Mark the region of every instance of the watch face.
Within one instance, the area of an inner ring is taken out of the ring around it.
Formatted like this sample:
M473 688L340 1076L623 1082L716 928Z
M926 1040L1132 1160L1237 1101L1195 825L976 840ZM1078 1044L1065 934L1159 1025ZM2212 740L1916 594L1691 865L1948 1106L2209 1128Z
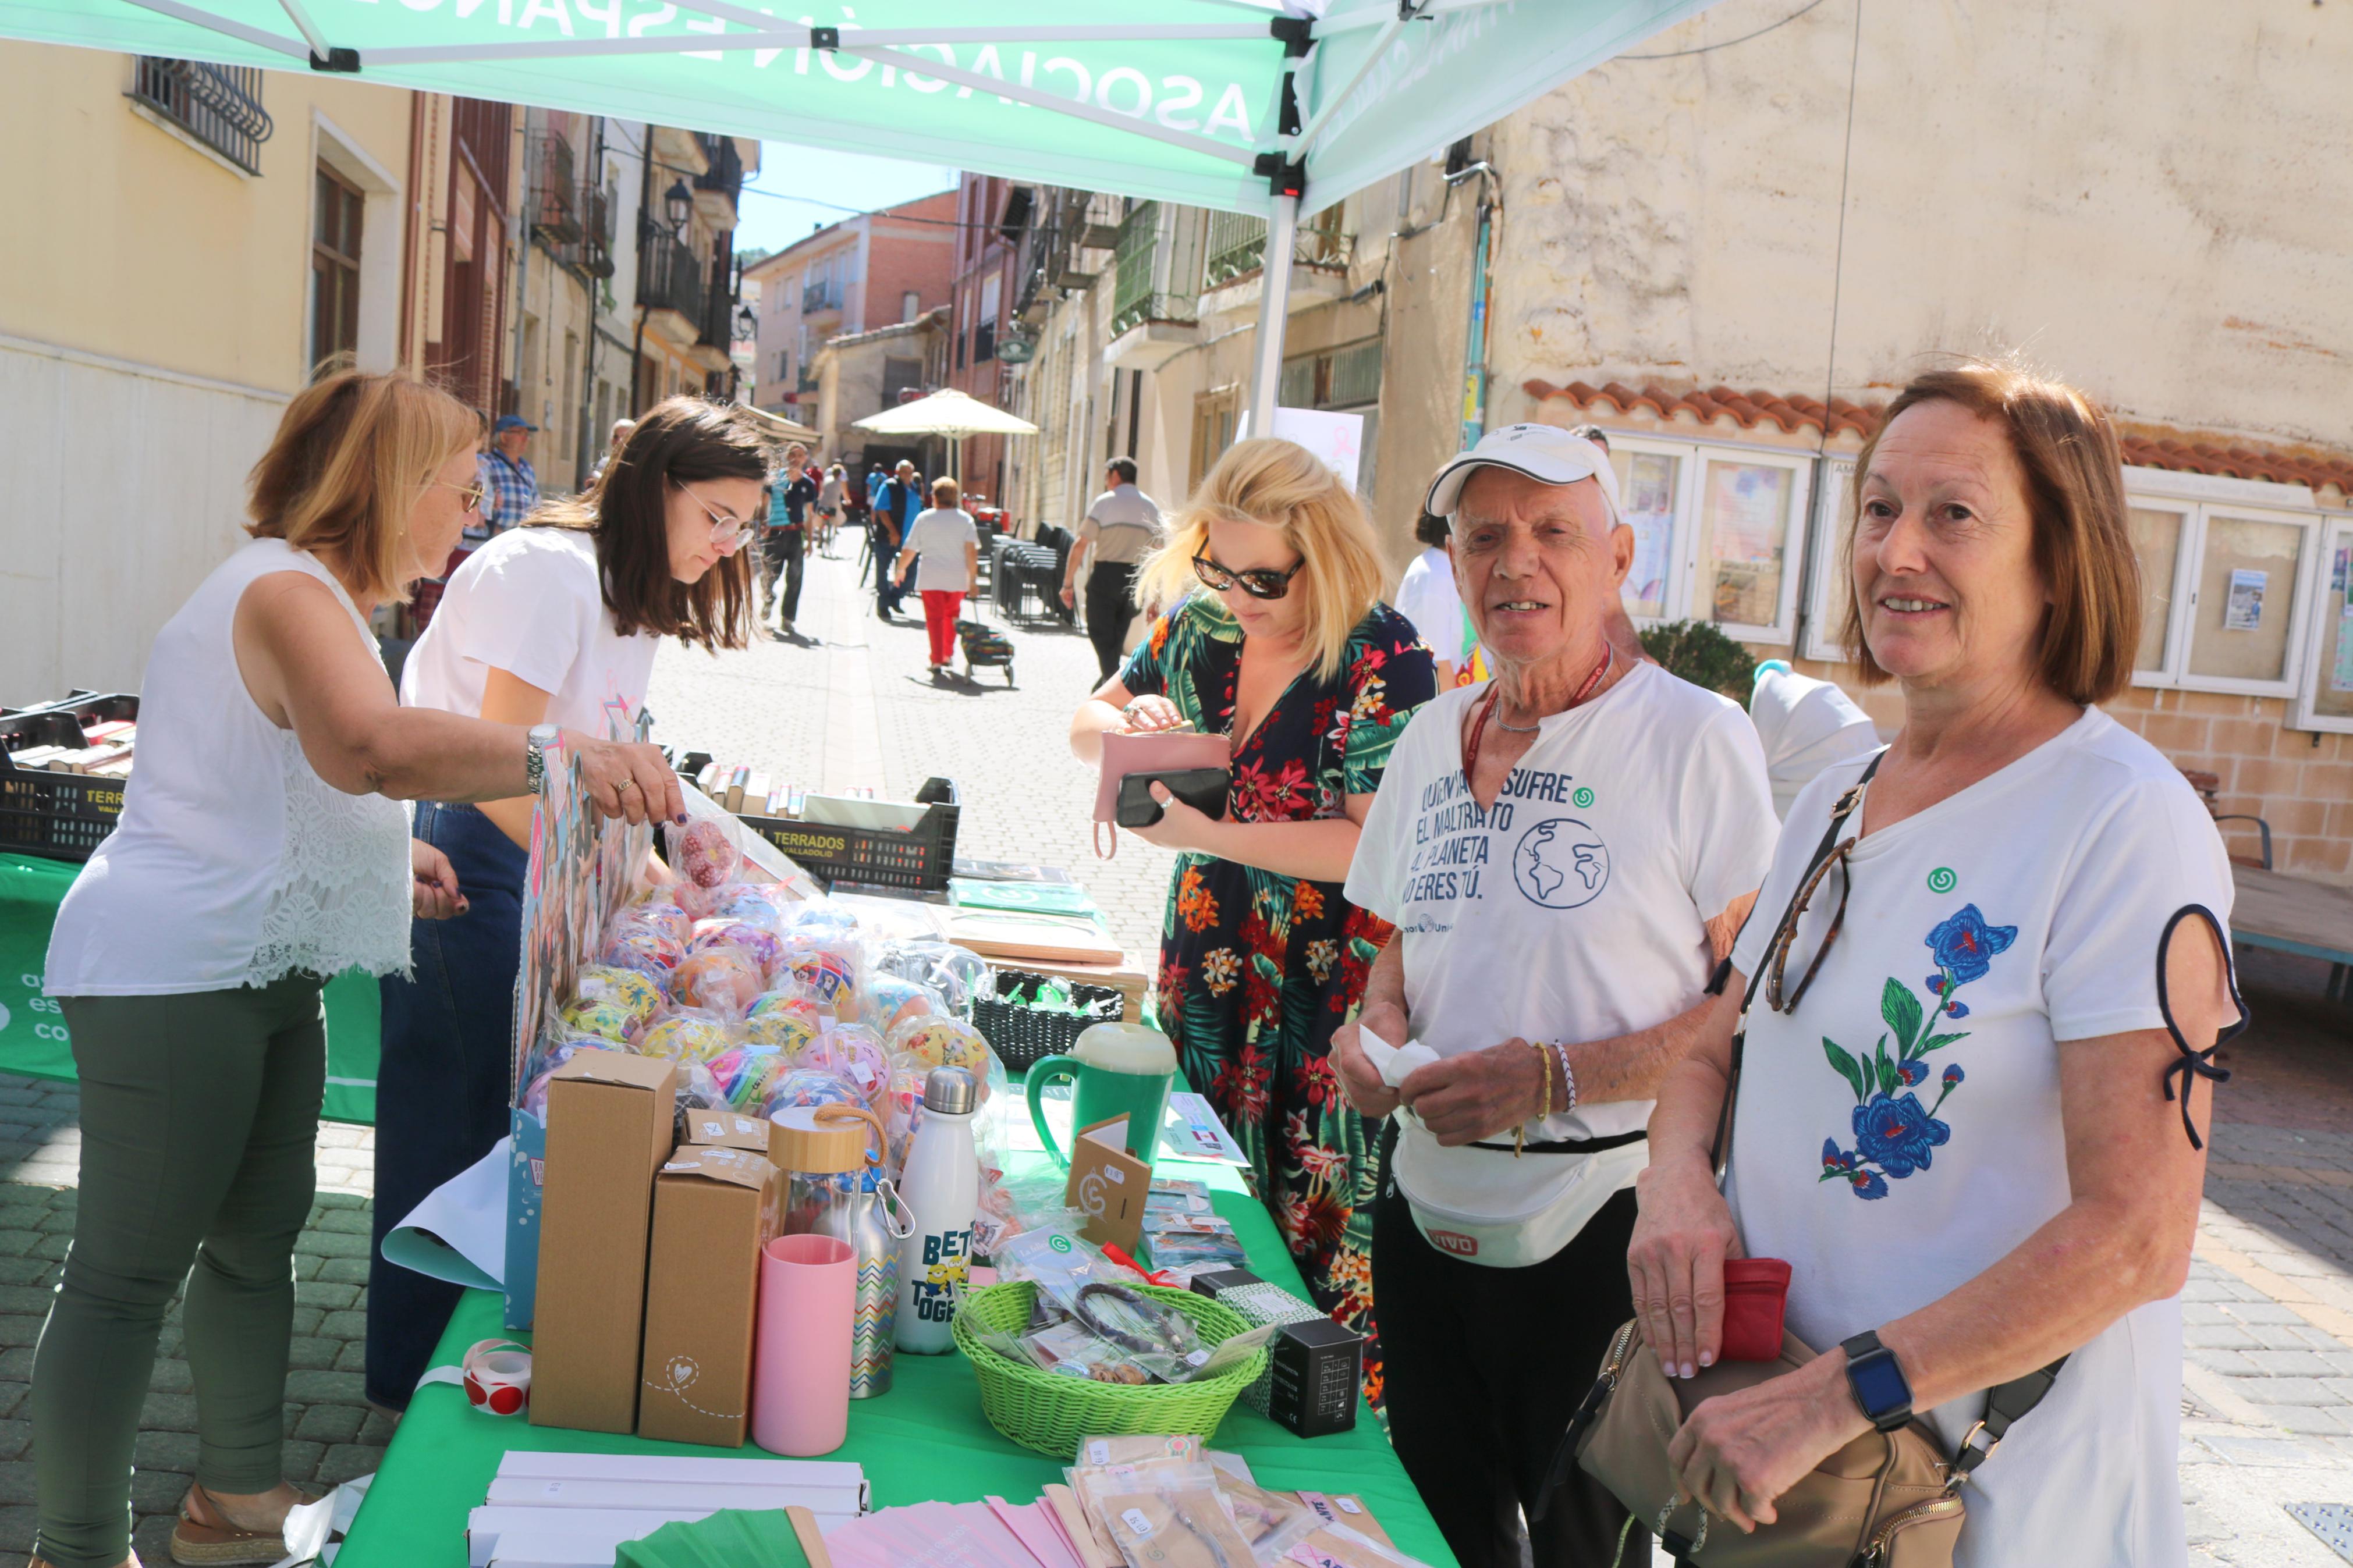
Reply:
M1911 1396L1908 1384L1894 1356L1883 1352L1850 1364L1849 1374L1864 1414L1874 1416L1908 1406Z

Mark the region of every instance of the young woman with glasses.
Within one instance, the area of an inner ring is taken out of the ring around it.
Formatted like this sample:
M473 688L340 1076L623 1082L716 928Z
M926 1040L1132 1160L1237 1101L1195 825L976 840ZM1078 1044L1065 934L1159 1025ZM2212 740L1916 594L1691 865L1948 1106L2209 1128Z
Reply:
M756 532L765 495L768 452L747 414L690 397L675 397L648 413L584 495L543 505L523 526L495 537L454 574L432 625L407 658L402 701L522 725L634 736L656 650L665 636L712 650L748 645L753 584L746 545ZM421 802L415 831L447 854L470 906L457 920L416 929L412 977L385 980L377 1104L379 1144L366 1360L368 1398L403 1410L459 1294L458 1288L383 1261L382 1238L425 1195L473 1163L507 1131L512 998L521 953L520 909L533 801L521 796L479 804Z
M1157 988L1159 1015L1192 1082L1207 1093L1253 1162L1261 1190L1321 1307L1353 1327L1372 1331L1369 1243L1377 1163L1364 1120L1345 1106L1327 1055L1333 1031L1356 1015L1372 960L1390 933L1382 922L1348 904L1341 889L1388 753L1414 711L1436 694L1435 664L1410 625L1378 599L1384 575L1371 527L1350 489L1305 448L1280 439L1254 439L1229 448L1176 519L1167 543L1142 564L1137 597L1176 605L1073 717L1071 745L1082 761L1098 764L1106 731L1190 728L1232 737L1232 778L1223 818L1212 818L1153 789L1166 815L1136 836L1178 852L1166 920ZM1378 1396L1377 1346L1367 1346L1366 1388Z

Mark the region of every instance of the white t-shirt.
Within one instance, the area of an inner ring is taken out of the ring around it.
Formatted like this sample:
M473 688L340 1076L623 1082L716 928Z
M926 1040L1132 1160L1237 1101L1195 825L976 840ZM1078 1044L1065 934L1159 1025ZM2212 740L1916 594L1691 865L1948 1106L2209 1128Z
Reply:
M659 638L645 631L620 636L604 600L594 537L577 531L541 525L502 532L467 559L452 577L430 624L406 660L400 689L403 704L480 717L488 671L494 667L551 694L546 721L598 738L633 739Z
M1407 567L1401 578L1395 607L1415 626L1436 659L1459 665L1464 660L1465 622L1451 562L1442 547L1426 547Z
M959 508L944 509L933 508L919 513L909 528L902 547L918 552L913 584L920 592L965 592L971 585L965 546L977 546L977 531L974 519Z
M1704 923L1762 881L1777 831L1760 744L1738 705L1644 663L1590 702L1548 718L1489 810L1481 811L1465 780L1461 742L1465 712L1486 696L1487 683L1441 693L1417 714L1393 752L1362 831L1345 897L1398 927L1412 1037L1441 1057L1488 1048L1510 1038L1583 1043L1655 1026L1699 1002L1713 965ZM1398 1149L1401 1177L1424 1169L1451 1188L1476 1162L1491 1165L1495 1183L1566 1180L1565 1160L1528 1161L1471 1148L1443 1150L1409 1121ZM1595 1140L1644 1129L1652 1101L1589 1102L1526 1128L1530 1140Z
M1142 560L1160 541L1161 515L1156 504L1132 483L1122 483L1092 499L1085 518L1096 527L1092 555L1096 564L1133 564Z
M1757 1003L1749 1014L1727 1194L1748 1253L1792 1264L1787 1327L1817 1349L1901 1317L1950 1292L2015 1248L2071 1202L2056 1043L2164 1026L2154 987L2159 933L2176 910L2200 902L2227 923L2234 889L2221 838L2184 778L2149 745L2094 709L2049 743L1936 805L1862 837L1851 856L1852 885L1842 928L1793 1017ZM2130 1311L2069 1359L2051 1392L1974 1475L1956 1562L1962 1568L2050 1563L2165 1568L2187 1560L2177 1472L2182 1334L2178 1300ZM1734 960L1753 973L1839 795L1861 774L1864 758L1833 764L1794 802L1775 864ZM1818 895L1800 922L1788 973L1810 962L1838 900ZM1984 1413L1981 1393L1938 1406L1930 1417L1950 1446Z

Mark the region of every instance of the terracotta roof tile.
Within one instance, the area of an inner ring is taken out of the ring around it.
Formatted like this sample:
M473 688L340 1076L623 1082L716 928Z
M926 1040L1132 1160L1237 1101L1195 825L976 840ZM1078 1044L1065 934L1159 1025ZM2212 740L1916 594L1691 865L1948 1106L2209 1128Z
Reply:
M1719 384L1703 391L1676 392L1650 383L1638 389L1615 381L1599 387L1580 381L1559 385L1538 378L1524 382L1524 390L1539 403L1557 397L1570 402L1589 417L1649 414L1670 423L1682 414L1706 424L1726 416L1746 430L1769 425L1787 434L1813 433L1827 440L1847 433L1864 439L1876 428L1885 405L1834 398L1828 404L1802 395L1754 390L1744 393ZM2124 459L2128 465L2308 486L2316 493L2333 487L2342 496L2353 496L2353 458L2310 448L2289 448L2240 439L2196 436L2164 427L2123 422L2119 433Z

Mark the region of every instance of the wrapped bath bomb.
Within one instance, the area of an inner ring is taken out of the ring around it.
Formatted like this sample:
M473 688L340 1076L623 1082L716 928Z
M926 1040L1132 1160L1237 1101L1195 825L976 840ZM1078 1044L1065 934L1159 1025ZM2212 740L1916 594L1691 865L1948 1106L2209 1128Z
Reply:
M793 906L773 885L736 883L719 889L723 895L714 908L711 918L744 921L780 934L786 928Z
M696 922L689 947L690 955L706 951L731 950L743 953L757 965L765 982L773 979L783 958L783 940L771 930L747 921L718 916Z
M830 1020L830 1011L795 988L770 992L758 998L749 1010L743 1027L747 1040L776 1047L790 1055L797 1055L815 1041L822 1026Z
M599 956L600 964L636 971L660 984L665 983L685 955L684 945L649 922L629 920L625 916L609 931Z
M911 1051L935 1067L958 1067L972 1072L978 1078L984 1078L995 1058L984 1036L971 1026L955 1018L933 1016L909 1019L892 1030L887 1041L891 1056Z
M724 824L705 816L695 820L672 834L672 867L683 882L692 887L707 890L716 889L733 879L741 860L740 851Z
M722 946L689 953L670 977L670 994L683 1006L706 1010L732 1019L739 1019L764 991L766 981L755 961L737 950Z
M710 1061L709 1069L730 1107L741 1110L754 1110L765 1104L775 1083L789 1070L789 1059L785 1052L773 1046L747 1042L726 1050Z
M564 1008L558 1016L565 1028L576 1034L596 1037L611 1045L625 1046L641 1017L615 1000L576 1000Z
M945 1016L949 1010L935 991L921 983L889 973L877 973L869 976L862 1016L866 1026L884 1035L909 1018L929 1016Z
M882 1093L888 1073L888 1057L883 1038L875 1031L861 1025L836 1025L825 1028L813 1042L795 1057L792 1066L827 1071L849 1082L871 1108Z
M574 1004L611 1001L629 1014L632 1023L649 1016L660 1007L663 999L660 986L636 970L612 965L588 965L579 970L574 990Z
M859 1015L857 993L860 966L857 947L848 940L790 936L785 942L783 959L785 970L795 983L811 994L841 1022L856 1022Z
M710 1012L683 1009L666 1014L647 1025L638 1037L637 1046L641 1054L681 1061L704 1062L723 1053L736 1043L736 1034L727 1021Z
M668 889L657 889L637 904L630 906L617 918L651 925L674 941L684 943L691 935L692 920Z
M792 1107L839 1104L864 1107L865 1103L852 1085L833 1073L809 1068L795 1068L783 1074L771 1087L763 1107L763 1114L772 1119L778 1110Z

